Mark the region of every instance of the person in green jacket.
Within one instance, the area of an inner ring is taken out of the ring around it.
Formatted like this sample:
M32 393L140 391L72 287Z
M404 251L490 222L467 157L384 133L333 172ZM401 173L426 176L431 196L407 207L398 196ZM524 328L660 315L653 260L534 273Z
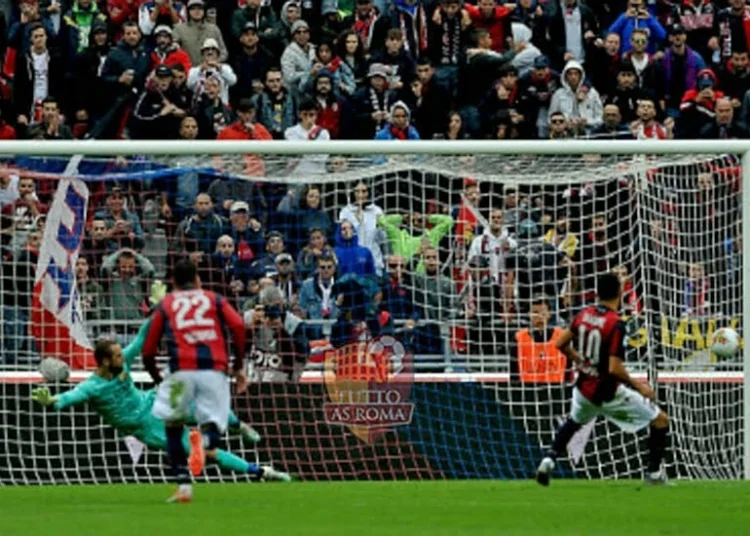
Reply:
M439 243L451 230L454 224L453 217L446 215L435 214L426 217L428 223L432 224L432 228L428 230L425 225L425 215L418 213L410 213L405 217L401 215L383 215L378 218L377 223L384 231L390 243L391 253L402 257L407 261L428 247L438 248ZM416 270L420 273L425 272L421 260Z

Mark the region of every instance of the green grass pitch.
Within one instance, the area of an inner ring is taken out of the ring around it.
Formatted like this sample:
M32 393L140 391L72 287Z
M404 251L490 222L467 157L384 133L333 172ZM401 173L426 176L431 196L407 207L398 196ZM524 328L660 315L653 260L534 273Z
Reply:
M454 536L478 534L610 535L725 535L746 534L750 525L750 482L679 482L670 487L643 487L638 481L554 481L549 489L540 488L533 482L485 481L443 481L439 482L377 482L197 485L193 504L170 505L162 503L173 488L163 485L65 486L0 488L0 535L5 536L74 536L251 535L409 535Z

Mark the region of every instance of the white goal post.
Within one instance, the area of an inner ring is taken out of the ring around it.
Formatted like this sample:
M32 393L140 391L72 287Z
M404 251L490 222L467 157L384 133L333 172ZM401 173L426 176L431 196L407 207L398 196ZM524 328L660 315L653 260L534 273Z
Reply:
M233 155L256 155L270 158L295 157L311 155L339 155L367 159L369 163L378 158L394 159L392 166L397 192L399 179L395 174L407 168L418 169L423 165L431 170L440 170L439 157L452 158L485 156L489 158L517 159L552 158L537 169L533 165L523 171L513 170L500 164L491 173L499 183L504 182L504 174L508 173L513 184L523 184L524 177L540 173L554 181L573 183L578 179L582 184L586 179L577 175L572 158L590 154L594 158L610 156L623 158L606 168L616 177L618 166L626 160L632 164L625 173L637 176L633 189L646 188L649 167L659 164L662 157L667 162L692 162L692 158L710 158L733 155L741 164L741 174L738 178L739 215L750 210L750 141L658 141L648 140L630 141L608 140L530 141L386 141L332 141L319 143L275 141L114 141L93 140L89 141L5 141L0 144L0 156L58 157L79 155L86 157L143 156L158 158L172 157L178 158L202 155L227 159ZM741 420L742 440L741 454L742 466L735 477L741 474L750 481L750 391L747 387L750 376L750 347L744 343L741 362L730 374L734 382L742 378L742 407L737 407L736 419ZM739 316L743 325L750 308L750 244L746 238L742 243L742 292ZM741 234L746 237L750 236L750 218L742 217ZM23 372L5 373L12 383L16 377L31 381ZM340 180L331 174L308 179L323 182ZM524 410L519 418L524 422L533 421L535 417ZM702 443L687 441L681 448L689 450ZM678 393L674 396L690 400L693 395L688 389L685 395ZM655 202L649 210L658 212L663 206ZM292 180L280 179L280 182L306 182L299 177ZM645 331L656 327L647 325L655 320L646 320ZM703 400L699 394L693 400L698 405ZM669 385L670 374L680 374L672 371L665 374ZM656 367L654 359L649 359L649 367ZM633 221L641 219L640 213L633 216ZM647 366L640 373L652 372ZM472 371L467 371L467 377L472 377ZM484 378L489 384L495 380Z

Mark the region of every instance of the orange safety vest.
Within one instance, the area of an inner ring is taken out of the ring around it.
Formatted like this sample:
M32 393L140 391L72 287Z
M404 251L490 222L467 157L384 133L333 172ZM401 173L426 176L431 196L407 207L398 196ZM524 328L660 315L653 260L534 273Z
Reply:
M519 370L521 381L527 383L563 383L567 363L567 359L556 347L556 341L564 331L556 326L553 331L551 340L541 343L535 342L528 329L523 329L516 333L516 338L518 349L518 356Z

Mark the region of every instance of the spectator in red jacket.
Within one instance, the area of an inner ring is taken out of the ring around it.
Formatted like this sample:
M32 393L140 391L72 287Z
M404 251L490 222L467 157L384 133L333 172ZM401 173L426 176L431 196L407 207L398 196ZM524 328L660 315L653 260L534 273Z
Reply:
M240 99L236 111L239 119L225 128L218 135L217 140L272 140L272 136L266 128L255 121L255 107L252 99ZM265 164L263 158L256 155L244 155L245 168L243 172L252 177L265 176ZM229 162L225 161L225 167Z
M492 39L492 50L502 53L512 48L512 33L510 12L504 7L498 6L496 0L479 0L477 5L465 4L464 8L468 13L476 29L485 29L489 32Z
M152 69L160 65L171 67L176 64L182 65L187 73L192 67L188 54L175 42L172 29L166 25L160 25L155 28L154 32L156 47L151 53Z
M680 115L677 132L679 138L696 138L704 126L711 123L715 115L715 105L717 100L724 97L724 93L719 90L716 75L709 69L703 69L698 74L696 85L693 89L687 90L683 96L680 107Z

